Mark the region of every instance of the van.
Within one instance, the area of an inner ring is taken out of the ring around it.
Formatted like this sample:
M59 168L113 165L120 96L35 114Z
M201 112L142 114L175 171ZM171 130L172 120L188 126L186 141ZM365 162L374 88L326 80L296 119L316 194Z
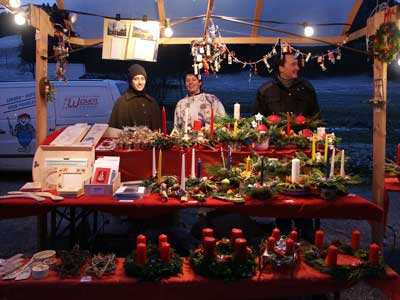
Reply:
M0 82L0 170L31 170L33 157L35 152L36 110L35 82ZM61 82L57 81L52 82L52 87L55 92L55 100L48 103L47 131L49 135L57 129L78 123L108 123L109 118L115 101L127 90L128 84L122 81L106 80L78 80L76 81Z

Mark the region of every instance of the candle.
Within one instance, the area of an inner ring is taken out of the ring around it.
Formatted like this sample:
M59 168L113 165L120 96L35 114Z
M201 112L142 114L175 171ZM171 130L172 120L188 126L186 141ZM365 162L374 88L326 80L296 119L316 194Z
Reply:
M139 245L141 243L146 244L146 236L141 234L137 236L137 245Z
M199 158L197 162L197 178L201 178L201 159Z
M300 160L296 158L295 158L293 159L292 160L291 177L292 183L296 183L298 181L300 174Z
M156 174L156 151L154 146L152 149L152 177L155 178Z
M273 236L269 236L271 237L268 237L267 242L267 252L271 253L272 252L274 251L275 243L275 238Z
M345 157L344 150L342 150L341 153L341 161L340 172L340 176L343 177L345 176Z
M211 108L210 126L210 137L211 139L214 135L214 110L215 109Z
M185 111L184 126L184 133L187 134L188 128L188 110L186 107Z
M202 126L201 120L197 119L193 121L193 130L198 131L200 131Z
M234 119L239 120L240 118L240 105L239 103L235 103L234 106Z
M246 172L250 172L250 168L251 160L249 155L246 159L246 170L245 168Z
M186 177L185 172L185 153L182 154L181 165L181 174L180 181L181 179L180 188L181 190L185 190L185 181Z
M331 162L330 173L329 177L330 177L334 176L335 160L336 153L335 152L335 148L333 148L331 158Z
M213 237L204 237L202 241L203 247L203 253L206 258L214 258L216 255L216 239Z
M238 238L235 240L234 247L234 259L238 261L244 261L246 260L247 252L247 240L243 238Z
M161 260L165 263L167 264L170 263L171 259L171 247L169 243L167 242L163 242L161 245L160 256Z
M167 121L166 116L166 110L164 106L163 105L162 112L162 130L164 135L167 135L167 128L166 119Z
M316 159L316 137L313 133L312 138L312 161L315 161Z
M326 264L329 266L335 266L337 264L338 248L336 246L332 245L331 244L328 248L328 250L326 258Z
M329 163L330 156L330 152L328 149L327 154L326 167L326 171L325 176L326 174L326 179L328 179L330 174L330 161Z
M232 228L231 233L231 243L234 244L236 238L241 238L243 235L243 231L240 229L236 228Z
M234 123L233 136L233 137L237 137L238 131L238 122L237 119Z
M222 145L220 149L221 153L221 156L223 168L225 168L225 162L223 150Z
M136 252L136 264L141 265L145 265L146 263L146 244L142 243L141 243L137 245Z
M317 135L319 139L323 139L326 133L326 131L325 127L317 127Z
M212 237L214 236L214 232L212 228L203 228L202 231L202 238L204 239L206 237Z
M324 232L321 230L317 230L315 233L315 240L314 242L315 246L321 250L323 249L324 237Z
M355 250L359 249L360 245L360 231L356 230L353 230L352 233L351 247L354 251Z
M290 238L296 243L298 239L298 232L294 230L293 229L290 233Z
M376 244L374 243L370 245L369 250L369 263L372 264L379 264L379 246Z
M326 133L325 137L324 150L324 162L328 162L328 154L329 156L328 147L328 136Z
M227 169L230 170L231 166L231 149L230 145L228 145L227 156Z
M272 232L272 237L274 237L275 241L279 241L280 237L280 230L278 228L274 228Z
M291 126L290 121L290 114L291 113L287 112L287 135L290 135L290 124Z
M285 251L285 255L293 255L294 251L294 245L295 241L290 238L289 237L286 241Z
M167 242L168 242L168 238L167 235L163 234L160 234L158 238L158 247L160 251L162 243Z
M260 177L260 181L261 185L263 184L264 180L264 157L261 157L261 164Z
M162 150L160 148L159 154L158 161L158 165L157 180L159 184L162 180Z
M195 148L192 148L192 155L191 159L192 157L191 164L191 178L195 178L196 177L195 172Z

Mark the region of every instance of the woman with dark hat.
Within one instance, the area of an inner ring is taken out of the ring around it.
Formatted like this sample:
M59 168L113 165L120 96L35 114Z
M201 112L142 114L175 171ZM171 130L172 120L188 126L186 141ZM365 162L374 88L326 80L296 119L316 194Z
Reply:
M109 122L109 126L122 129L123 127L130 126L146 126L152 130L157 130L161 128L161 112L158 104L156 100L147 94L144 90L146 84L147 76L145 69L140 64L134 64L128 69L129 75L129 88L127 92L117 99L112 111Z

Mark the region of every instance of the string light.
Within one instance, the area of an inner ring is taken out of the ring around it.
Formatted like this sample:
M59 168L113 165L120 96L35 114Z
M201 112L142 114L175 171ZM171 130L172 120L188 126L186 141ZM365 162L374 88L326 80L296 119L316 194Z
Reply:
M309 25L305 25L304 30L304 34L306 37L310 37L314 35L314 29L313 27Z
M73 25L77 20L78 16L76 13L71 13L69 17L69 19Z
M26 18L24 14L25 13L17 13L16 15L15 13L14 20L16 24L21 26L25 24L26 22Z
M164 35L165 37L169 38L173 36L173 31L170 25L170 19L166 19L165 22Z

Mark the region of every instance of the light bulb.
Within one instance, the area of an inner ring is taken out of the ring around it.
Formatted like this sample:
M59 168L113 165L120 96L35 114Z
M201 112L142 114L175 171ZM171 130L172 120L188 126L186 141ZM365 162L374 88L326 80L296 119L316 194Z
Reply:
M166 27L164 30L164 36L168 38L172 37L173 35L173 31L171 27Z
M78 16L76 13L71 13L69 17L70 20L73 25L77 20Z
M15 21L17 25L21 25L21 26L25 24L26 23L26 19L24 14L22 13L16 13L14 17L14 21Z
M312 27L308 25L304 27L304 34L306 37L310 37L313 36L314 32L314 31L313 27Z
M12 8L18 8L22 5L21 4L20 0L9 0L9 3Z

